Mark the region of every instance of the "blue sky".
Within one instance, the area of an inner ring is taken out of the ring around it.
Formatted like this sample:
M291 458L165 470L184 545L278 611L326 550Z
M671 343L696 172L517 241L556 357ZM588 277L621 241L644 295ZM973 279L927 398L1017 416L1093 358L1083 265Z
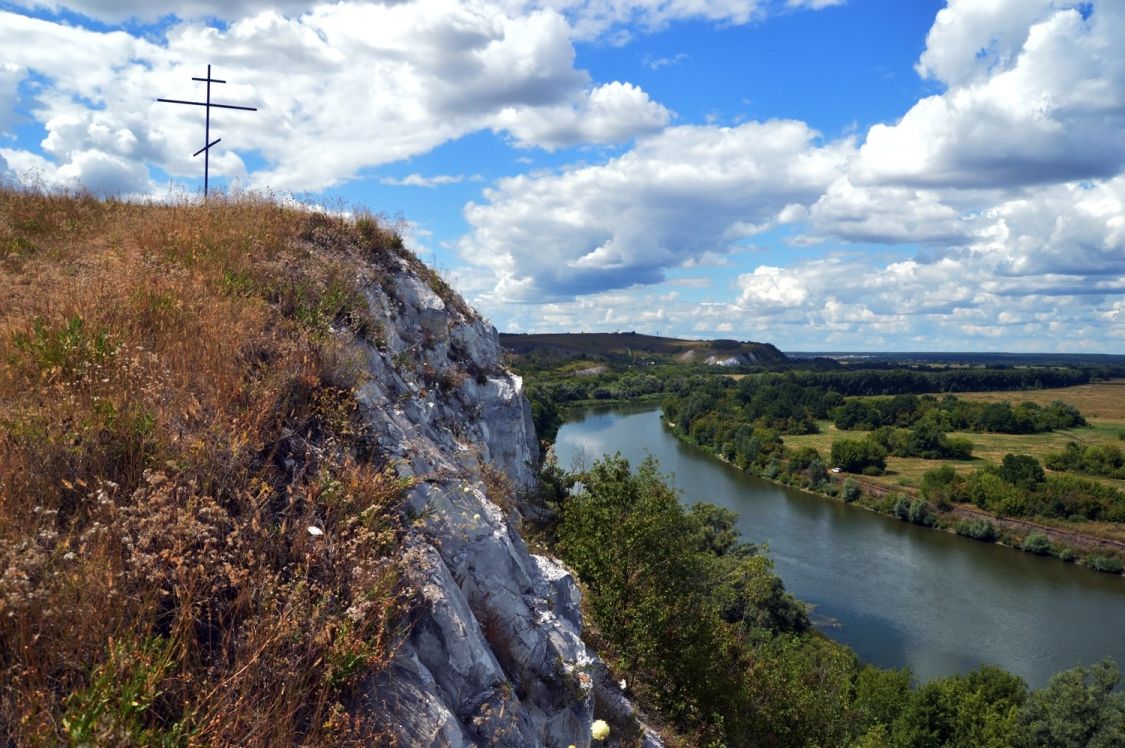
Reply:
M155 103L155 97L198 98L207 63L229 84L215 87L215 100L260 107L257 113L218 111L213 122L212 183L231 189L268 189L327 206L361 205L401 223L410 243L503 331L615 330L770 341L787 350L969 350L1125 352L1125 30L1121 2L1036 0L408 0L392 3L311 3L306 0L0 0L0 173L6 178L152 200L200 189L201 111Z

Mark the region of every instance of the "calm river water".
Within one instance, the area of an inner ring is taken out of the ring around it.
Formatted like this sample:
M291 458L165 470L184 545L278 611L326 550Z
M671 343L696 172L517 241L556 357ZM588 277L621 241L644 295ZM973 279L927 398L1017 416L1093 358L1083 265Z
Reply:
M618 451L635 465L650 453L674 479L686 502L706 501L736 510L744 540L766 544L787 589L812 606L815 625L829 636L853 647L864 660L886 667L909 665L922 681L992 663L1024 677L1034 687L1042 686L1053 672L1080 664L1091 664L1107 654L1125 668L1125 579L923 528L755 478L676 440L661 422L658 408L591 409L559 430L556 447L560 466L568 468Z

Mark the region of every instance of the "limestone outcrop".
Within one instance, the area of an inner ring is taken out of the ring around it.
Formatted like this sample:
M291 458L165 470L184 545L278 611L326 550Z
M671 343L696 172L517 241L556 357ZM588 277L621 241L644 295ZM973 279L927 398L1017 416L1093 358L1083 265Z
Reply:
M397 271L365 287L371 317L383 321L378 343L353 342L366 374L358 396L364 417L376 437L380 451L399 465L399 472L420 479L406 506L413 523L407 543L408 580L420 598L410 631L392 666L366 688L368 706L383 715L404 746L590 746L595 709L613 723L634 725L646 745L660 745L654 734L636 725L631 706L581 639L580 593L569 571L554 559L531 553L519 532L516 497L534 486L539 460L538 444L520 378L502 367L498 333L426 269L404 257Z

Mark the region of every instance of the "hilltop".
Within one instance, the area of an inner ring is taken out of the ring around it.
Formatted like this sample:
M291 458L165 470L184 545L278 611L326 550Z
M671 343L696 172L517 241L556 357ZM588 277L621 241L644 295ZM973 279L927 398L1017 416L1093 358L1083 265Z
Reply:
M531 554L518 531L519 499L534 488L540 455L521 381L503 366L497 332L408 250L393 230L365 211L347 218L249 196L149 205L0 187L0 683L0 735L13 745L501 745L589 745L594 715L644 734L600 660L584 643L579 591L571 574L552 557Z
M600 359L612 363L690 363L721 366L772 365L786 363L787 357L772 344L722 339L712 340L693 340L662 337L627 332L623 333L557 333L525 334L501 333L500 342L505 349L525 359L539 363L560 362L577 359Z

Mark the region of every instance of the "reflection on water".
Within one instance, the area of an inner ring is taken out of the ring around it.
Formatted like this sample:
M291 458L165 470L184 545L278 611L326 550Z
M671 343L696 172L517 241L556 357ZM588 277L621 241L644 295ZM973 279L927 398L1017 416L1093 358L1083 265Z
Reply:
M649 454L658 458L665 473L671 473L686 502L707 501L736 510L745 541L764 543L789 591L814 606L813 623L828 635L853 647L864 660L886 667L909 665L922 681L992 663L1023 676L1033 686L1043 685L1051 673L1109 655L1125 667L1125 581L1116 577L923 528L754 478L676 440L661 424L657 408L592 409L561 428L555 445L560 466L569 467L618 452L635 464Z

